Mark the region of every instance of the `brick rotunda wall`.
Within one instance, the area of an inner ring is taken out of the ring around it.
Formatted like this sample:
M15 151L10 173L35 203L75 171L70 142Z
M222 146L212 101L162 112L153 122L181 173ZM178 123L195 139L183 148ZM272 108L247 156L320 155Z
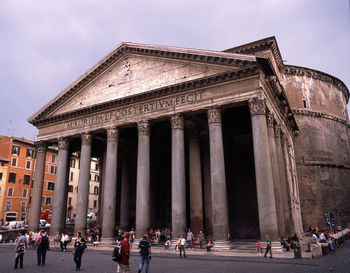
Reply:
M345 86L336 79L328 75L303 68L292 71L288 70L284 76L284 85L289 101L294 113L300 131L299 136L295 137L294 142L297 163L297 167L303 224L305 230L311 225L326 228L324 213L339 210L343 226L350 222L350 207L349 203L350 193L350 128L347 110L347 96L348 92ZM336 218L336 226L339 223Z

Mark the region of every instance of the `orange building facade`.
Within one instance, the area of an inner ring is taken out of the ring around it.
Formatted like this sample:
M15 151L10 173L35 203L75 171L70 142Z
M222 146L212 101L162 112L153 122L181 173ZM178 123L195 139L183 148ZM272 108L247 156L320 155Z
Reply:
M31 198L35 168L35 162L36 148L35 143L23 138L7 137L1 136L0 139L0 219L7 221L22 221L27 222L29 209ZM53 195L54 189L57 158L57 151L53 149L48 149L46 159L42 202L41 207L41 211L52 211Z

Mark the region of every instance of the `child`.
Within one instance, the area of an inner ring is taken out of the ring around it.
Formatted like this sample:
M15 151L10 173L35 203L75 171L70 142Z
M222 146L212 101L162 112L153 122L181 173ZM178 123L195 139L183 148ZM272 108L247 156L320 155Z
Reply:
M256 249L258 255L259 253L262 254L262 244L258 239L258 242L256 244Z

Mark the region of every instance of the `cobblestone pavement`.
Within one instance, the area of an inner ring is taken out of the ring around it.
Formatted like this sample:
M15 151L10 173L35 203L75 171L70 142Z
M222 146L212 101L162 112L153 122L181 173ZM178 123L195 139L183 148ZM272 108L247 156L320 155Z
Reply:
M350 243L349 240L345 246L337 250L337 252L317 259L285 259L256 257L237 257L213 255L205 252L193 251L188 251L188 255L186 259L181 259L170 250L166 251L153 251L158 253L153 254L149 273L184 273L182 272L205 273L213 272L218 273L231 273L229 272L246 273L250 272L259 273L292 273L296 272L311 273L325 273L329 272L350 273ZM36 250L27 250L24 257L24 268L16 271L23 272L74 272L74 266L73 257L70 251L64 252L53 250L47 252L47 260L45 266L36 266ZM90 245L83 256L83 259L81 272L100 272L107 273L116 272L116 264L111 259L112 248L103 248L95 249ZM0 273L15 272L12 268L14 263L14 244L0 244ZM130 267L131 271L136 273L139 260L139 256L137 252L133 252L130 261Z

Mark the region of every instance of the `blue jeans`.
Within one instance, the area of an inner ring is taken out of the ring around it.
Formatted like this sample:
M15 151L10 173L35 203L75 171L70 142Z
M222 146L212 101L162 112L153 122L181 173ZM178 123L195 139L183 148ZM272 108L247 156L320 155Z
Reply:
M184 254L184 258L185 256L186 258L185 247L184 245L180 245L180 258L182 255L182 250Z
M150 260L148 255L142 255L141 258L140 264L138 270L141 272L144 265L146 262L145 269L145 273L148 273L149 265Z
M39 245L37 249L37 264L40 265L45 265L46 255L47 248L46 250L46 248Z

